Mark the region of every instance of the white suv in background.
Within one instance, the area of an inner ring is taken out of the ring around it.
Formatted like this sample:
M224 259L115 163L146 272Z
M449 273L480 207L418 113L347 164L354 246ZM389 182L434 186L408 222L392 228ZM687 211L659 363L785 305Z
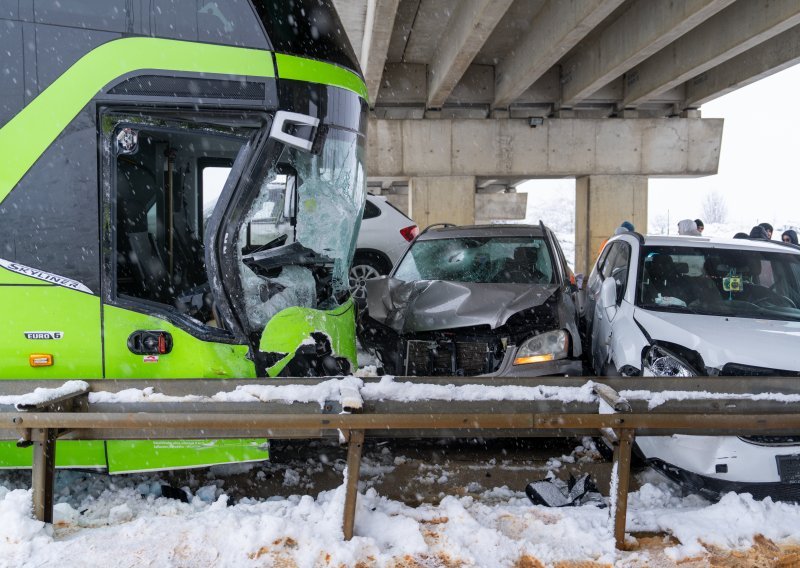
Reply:
M385 197L368 194L353 261L349 274L351 292L354 298L360 305L364 305L366 297L365 281L369 279L388 274L397 260L402 256L408 245L419 232L417 225L405 215L389 203Z
M677 236L642 236L632 232L609 239L587 282L584 329L594 370L601 375L680 377L707 376L752 377L752 392L759 392L759 376L800 376L800 247L775 241ZM657 469L699 491L714 495L730 490L745 490L757 497L800 499L800 436L695 436L675 435L671 437L638 437L636 443L647 461Z

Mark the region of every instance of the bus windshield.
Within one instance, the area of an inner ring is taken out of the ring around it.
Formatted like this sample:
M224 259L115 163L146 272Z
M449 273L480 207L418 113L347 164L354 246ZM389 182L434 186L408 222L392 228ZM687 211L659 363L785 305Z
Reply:
M248 316L253 330L261 329L271 317L283 309L294 306L318 309L332 309L349 297L348 273L355 246L366 195L366 179L364 171L365 152L362 137L350 131L331 127L327 132L321 149L317 154L286 147L277 161L277 166L267 173L241 227L239 238L240 270Z

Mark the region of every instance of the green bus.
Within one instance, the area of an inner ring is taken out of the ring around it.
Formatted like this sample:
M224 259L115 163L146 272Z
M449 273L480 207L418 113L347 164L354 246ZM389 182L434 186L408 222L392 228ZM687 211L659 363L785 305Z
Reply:
M0 379L99 379L266 378L278 376L324 376L348 373L356 363L354 307L348 291L348 275L365 200L366 88L356 59L330 0L0 0L0 274L0 302L4 315L0 333ZM267 459L266 440L142 442L59 442L56 461L60 467L103 468L115 473ZM31 451L0 444L0 467L30 467Z

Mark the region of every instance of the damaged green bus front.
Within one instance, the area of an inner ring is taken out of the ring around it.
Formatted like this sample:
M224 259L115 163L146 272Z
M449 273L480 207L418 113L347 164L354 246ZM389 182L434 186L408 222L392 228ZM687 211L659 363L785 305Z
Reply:
M11 54L0 88L0 302L5 316L0 332L0 379L108 379L255 378L332 375L349 372L356 364L354 310L347 279L365 199L366 88L344 31L329 0L240 0L180 3L143 0L79 0L60 2L43 1L0 4L0 51ZM107 468L114 473L267 459L266 440L142 442L59 442L57 461L60 467ZM31 451L0 444L0 467L30 467Z

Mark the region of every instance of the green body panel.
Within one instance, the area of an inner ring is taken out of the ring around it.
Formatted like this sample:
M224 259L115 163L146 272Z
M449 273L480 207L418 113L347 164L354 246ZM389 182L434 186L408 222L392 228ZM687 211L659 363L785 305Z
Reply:
M356 73L332 64L291 55L276 53L276 59L278 70L278 76L282 79L298 80L340 87L352 91L367 100L367 89L365 83Z
M145 441L121 441L107 442L108 450L108 469L110 473L120 473L206 466L236 462L262 461L269 458L268 441L264 439L241 440L237 439L226 439L224 440L167 440Z
M106 461L105 442L99 441L58 441L56 451L56 466L62 468L83 468L106 469ZM30 468L32 464L33 448L18 448L15 442L0 442L0 468Z
M202 341L164 319L112 306L106 305L104 309L104 327L106 376L110 378L164 379L181 378L255 378L255 365L247 359L248 347L244 345L235 345ZM157 362L144 362L144 357L130 352L127 345L128 336L136 330L162 330L172 334L173 348L169 354L159 356Z
M58 286L40 285L41 281L15 274L0 267L0 274L7 273L24 279L33 285L0 286L0 303L5 313L3 324L0 328L0 379L82 379L102 377L102 359L100 325L101 308L99 297ZM29 356L34 353L53 354L53 365L49 367L30 367ZM41 340L30 340L25 337L25 332L63 332L63 339Z
M113 378L171 379L192 378L256 378L254 363L247 359L248 347L244 345L234 345L202 341L161 318L107 305L104 308L104 330L106 361L106 376ZM107 441L108 465L109 471L115 473L200 466L242 461L252 461L268 459L265 439L248 440L127 441ZM131 353L127 346L127 337L136 330L164 330L173 336L173 348L169 354L159 356L157 362L146 363L143 356Z
M267 323L258 348L263 352L273 352L288 354L267 370L268 374L273 377L278 375L290 361L304 340L311 338L311 333L317 331L325 333L331 339L331 346L335 355L347 358L354 370L357 366L357 351L355 337L355 309L353 300L351 298L341 306L333 310L325 311L299 307L288 308L278 313Z

